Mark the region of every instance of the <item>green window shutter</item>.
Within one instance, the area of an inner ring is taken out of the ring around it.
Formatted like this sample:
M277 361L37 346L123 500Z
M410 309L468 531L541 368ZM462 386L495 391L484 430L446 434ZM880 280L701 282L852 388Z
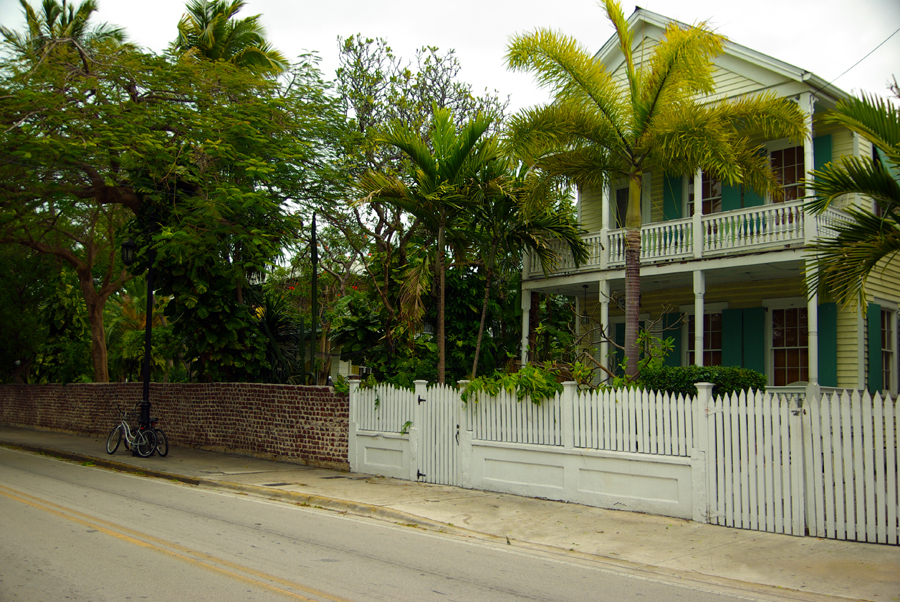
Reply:
M741 207L741 190L740 185L734 186L727 184L723 184L722 195L722 211L730 211L742 208Z
M742 314L743 322L742 342L743 352L743 367L757 371L763 374L767 374L765 363L765 350L767 346L765 328L765 317L766 309L762 307L744 309Z
M670 176L666 175L664 179L663 194L663 211L664 209L663 219L667 221L682 218L682 186L683 178L680 176Z
M739 309L723 309L722 314L722 365L726 366L743 367L743 310Z
M828 163L832 160L832 135L817 136L813 141L814 163L814 170L821 170Z
M882 377L881 329L881 308L879 304L870 303L867 308L868 352L868 389L870 393L880 392L883 388Z
M818 340L819 382L820 386L837 387L837 304L832 302L820 304L818 308Z
M681 365L682 351L682 330L681 313L668 313L663 316L663 325L664 331L662 337L664 339L673 338L673 346L672 350L666 357L664 361L664 365L672 367L677 367Z
M764 198L751 189L746 187L745 187L743 191L743 205L745 208L750 207L760 206L764 205Z

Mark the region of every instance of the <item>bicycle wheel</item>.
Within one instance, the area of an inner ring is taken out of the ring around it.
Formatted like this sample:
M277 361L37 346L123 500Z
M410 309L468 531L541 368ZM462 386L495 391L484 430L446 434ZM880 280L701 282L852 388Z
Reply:
M154 431L156 438L156 452L162 457L166 457L168 453L169 449L168 440L166 435L162 429L156 428L155 427Z
M138 430L135 435L134 448L137 454L141 457L145 458L151 456L154 452L156 448L156 436L153 430Z
M121 426L116 426L109 434L106 444L106 450L108 454L114 454L118 447L122 438L121 433Z

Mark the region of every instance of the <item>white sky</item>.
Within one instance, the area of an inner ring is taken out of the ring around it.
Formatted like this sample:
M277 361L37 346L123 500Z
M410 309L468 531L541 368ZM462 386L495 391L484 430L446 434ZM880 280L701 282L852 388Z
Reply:
M593 0L458 0L454 2L429 0L247 0L247 6L239 16L261 15L270 41L290 59L306 51L315 51L322 59L321 68L329 79L337 66L337 37L357 34L386 38L398 56L412 58L416 48L429 44L444 50L455 49L462 67L460 78L473 85L474 91L497 90L503 97L511 95L511 110L545 101L547 96L535 86L529 74L507 72L504 59L509 36L543 26L564 32L595 51L614 33L601 8ZM641 0L641 7L688 24L707 20L717 31L737 43L809 71L831 82L900 28L900 0ZM133 43L160 52L175 36L177 22L184 12L185 0L99 0L98 20L124 27ZM884 96L892 74L900 78L900 32L834 84L852 94L862 90ZM21 9L18 0L0 0L0 24L15 29L21 29ZM634 4L622 3L626 18L634 9Z

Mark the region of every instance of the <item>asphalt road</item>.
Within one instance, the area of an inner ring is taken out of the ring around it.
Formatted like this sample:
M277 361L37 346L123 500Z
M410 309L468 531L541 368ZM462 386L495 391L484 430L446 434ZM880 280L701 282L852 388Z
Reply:
M497 601L520 600L574 601L775 599L748 592L727 591L695 582L681 583L637 570L627 570L560 553L513 548L486 541L452 536L234 493L213 491L153 478L130 475L0 448L0 600L278 600L462 600Z

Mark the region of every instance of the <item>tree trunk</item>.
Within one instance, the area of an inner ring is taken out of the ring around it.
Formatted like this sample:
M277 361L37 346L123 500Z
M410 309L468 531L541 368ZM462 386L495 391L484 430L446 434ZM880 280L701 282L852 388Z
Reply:
M442 384L445 382L445 368L446 364L445 347L445 275L444 228L442 224L438 231L438 249L436 267L439 274L438 309L437 342L438 346L438 364L437 368L438 376L438 382Z
M537 336L536 334L539 323L540 305L540 293L536 292L531 292L531 309L529 315L529 323L528 344L530 351L528 355L530 361L538 361Z
M485 325L490 293L490 289L493 273L492 269L488 269L486 277L485 291L484 296L481 314L479 329L476 341L476 345L474 359L470 377L472 379L476 379L482 341Z
M632 377L638 373L639 350L637 346L638 333L640 320L640 253L641 231L637 230L628 230L626 234L625 279L625 298L626 310L624 352L626 359L626 376Z
M108 362L105 329L103 318L103 311L106 299L93 292L89 295L85 290L89 323L91 334L91 355L94 371L93 382L98 383L109 383ZM82 283L82 291L86 285Z
M637 345L640 317L640 271L641 227L642 223L641 212L642 183L643 175L639 169L630 175L629 184L629 200L626 219L625 295L626 311L624 351L626 359L626 376L632 379L638 372L638 364L640 351Z

